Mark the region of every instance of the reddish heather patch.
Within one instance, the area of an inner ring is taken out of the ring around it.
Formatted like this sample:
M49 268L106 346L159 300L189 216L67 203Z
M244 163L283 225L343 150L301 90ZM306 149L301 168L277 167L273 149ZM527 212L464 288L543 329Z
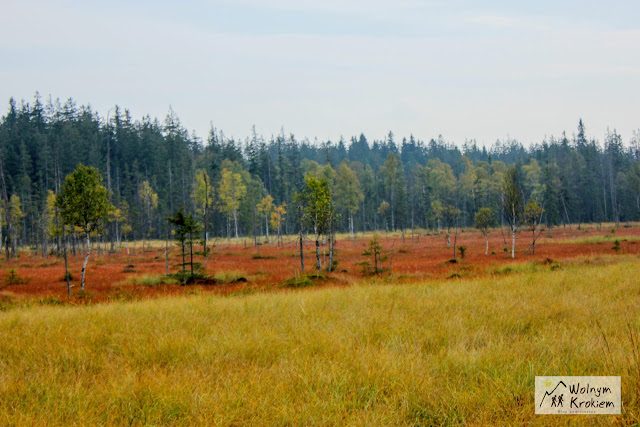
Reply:
M279 284L299 273L298 249L293 241L280 246L262 245L259 251L247 240L238 244L223 242L218 244L207 262L206 273L212 275L218 272L242 272L249 281L229 284L180 286L176 285L144 286L126 282L127 277L148 274L163 274L165 270L165 257L163 248L153 248L147 251L129 255L123 250L117 254L98 256L94 255L90 258L86 278L86 291L83 296L79 290L79 279L83 256L70 256L70 268L74 278L71 298L67 297L63 260L55 257L43 258L23 252L18 260L2 261L0 268L0 295L4 298L40 298L54 297L69 303L76 304L157 297L164 295L179 295L200 292L219 294L230 294L279 289ZM406 234L404 239L381 236L381 242L387 254L394 253L383 264L387 268L391 261L395 282L408 283L430 279L485 275L498 265L534 261L542 264L573 257L640 253L640 241L625 240L626 237L640 235L640 227L621 228L615 231L615 237L620 240L620 251L614 251L610 242L583 243L577 242L557 244L560 240L605 236L612 229L600 230L590 225L581 229L554 228L550 239L545 231L537 242L535 255L522 253L530 245L531 234L525 231L518 234L516 243L517 259L513 259L502 249L510 247L510 236L497 231L491 233L489 251L496 254L485 256L485 241L476 230L468 229L458 232L457 245L467 247L465 258L451 264L453 249L447 247L444 233L430 235ZM336 258L339 263L336 272L328 274L329 279L321 282L323 286L342 286L362 277L362 266L357 264L368 259L362 255L369 238L339 239ZM305 246L305 265L307 273L315 270L315 248L309 241ZM11 268L27 283L19 284L5 284ZM178 253L174 247L171 252L170 271L175 272L180 261ZM204 262L199 255L196 261Z

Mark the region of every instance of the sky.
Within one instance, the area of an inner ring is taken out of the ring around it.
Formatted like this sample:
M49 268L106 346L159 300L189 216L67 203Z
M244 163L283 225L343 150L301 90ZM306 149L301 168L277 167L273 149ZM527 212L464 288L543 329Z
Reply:
M187 129L205 139L212 124L229 136L245 139L254 124L258 133L267 136L283 131L304 138L335 141L363 133L370 139L383 139L390 130L399 138L412 134L424 141L438 136L461 145L466 139L476 139L481 146L511 137L527 145L564 132L571 136L582 117L589 136L602 141L608 127L619 131L626 143L640 126L640 8L639 1L547 0L528 1L414 0L181 0L114 0L110 1L0 0L0 114L6 114L9 98L31 102L37 90L43 98L72 98L79 104L89 104L104 117L114 104L129 109L135 119L148 114L163 120L171 106Z

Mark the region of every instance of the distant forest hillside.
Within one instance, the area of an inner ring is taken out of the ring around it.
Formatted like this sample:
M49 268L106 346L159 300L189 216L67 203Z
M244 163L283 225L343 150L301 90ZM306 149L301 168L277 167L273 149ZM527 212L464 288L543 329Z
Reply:
M288 134L261 136L254 131L244 141L226 137L222 130L212 128L205 141L186 131L172 109L162 121L148 116L135 121L127 110L116 107L102 118L88 106L79 106L72 100L43 102L37 94L33 102L9 102L8 112L0 119L2 238L12 233L18 243L46 247L51 220L51 195L59 192L66 176L80 163L98 168L111 195L112 203L118 208L117 227L109 226L105 235L120 239L165 238L170 228L166 218L181 206L203 218L203 191L212 205L206 219L211 236L234 236L236 223L239 235L250 236L276 232L275 207L279 207L282 233L298 233L294 195L302 188L305 174L328 180L338 217L338 231L405 230L415 227L432 228L439 226L441 206L453 206L461 212L457 219L459 226L472 226L476 212L485 206L492 209L498 224L504 223L502 184L507 167L515 165L525 202L534 198L544 209L542 221L548 224L631 221L640 219L640 134L635 132L627 145L615 130L607 133L602 142L588 135L581 120L572 134L544 140L527 148L515 140L498 141L489 147L480 147L472 140L459 147L442 139L419 140L411 136L399 138L390 132L384 140L368 140L363 134L339 141L309 142ZM204 170L211 191L201 189ZM13 230L7 230L7 215L12 215Z

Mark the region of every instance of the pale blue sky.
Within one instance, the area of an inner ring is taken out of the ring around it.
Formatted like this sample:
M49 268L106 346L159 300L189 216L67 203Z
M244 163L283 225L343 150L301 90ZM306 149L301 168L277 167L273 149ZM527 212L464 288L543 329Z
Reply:
M293 0L194 0L178 2L142 0L99 2L88 1L0 0L0 113L5 114L9 96L31 100L36 89L44 96L74 98L80 105L89 103L103 115L115 104L129 108L136 119L147 113L164 119L170 104L188 129L205 138L211 121L228 135L245 138L255 123L258 132L267 135L278 133L281 127L302 137L337 140L364 132L369 138L383 138L390 129L399 137L412 133L423 140L440 135L461 145L467 137L488 144L508 136L529 144L565 130L572 134L581 116L590 135L602 140L606 127L616 128L627 142L640 123L640 1L503 1L335 0L315 1Z

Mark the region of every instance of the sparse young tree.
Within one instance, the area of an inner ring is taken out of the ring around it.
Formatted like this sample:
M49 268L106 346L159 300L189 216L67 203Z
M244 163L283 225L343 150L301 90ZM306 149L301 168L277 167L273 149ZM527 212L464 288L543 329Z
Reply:
M447 233L446 237L447 241L447 246L451 248L451 228L456 227L456 233L457 231L457 220L461 213L461 211L454 206L447 204L443 204L437 200L432 203L432 209L436 218L441 219L444 223L447 229ZM455 256L455 246L454 248L454 258Z
M385 271L383 264L387 257L383 253L383 247L379 240L378 234L374 234L372 238L369 242L368 247L365 251L363 251L362 255L367 256L371 256L373 259L373 266L367 261L361 263L363 266L363 273L368 274L377 274Z
M183 276L186 271L186 247L189 246L190 256L190 274L192 279L194 275L193 248L193 244L196 237L200 231L199 225L191 213L186 214L183 206L176 212L167 218L168 222L175 227L175 235L176 243L181 247L182 261L182 270ZM189 279L184 277L185 281L189 281Z
M503 199L504 215L510 229L512 236L512 246L511 257L515 259L515 235L520 223L522 217L523 201L523 193L522 188L516 167L514 166L507 169L504 175L502 190Z
M535 244L537 239L536 232L540 223L543 212L544 214L544 209L539 205L535 199L531 199L526 206L524 210L523 217L524 222L532 233L532 242L530 247L532 250L532 254L535 254Z
M304 187L302 191L296 195L296 200L302 207L303 221L313 228L315 238L317 269L321 271L320 248L320 236L327 232L333 212L333 206L330 189L326 180L314 178L313 176L306 176L304 182Z
M109 215L114 208L109 202L108 191L104 186L98 169L79 164L75 171L67 176L55 203L59 209L63 224L79 228L84 233L86 240L86 254L81 273L81 290L84 291L85 283L85 274L90 252L90 233L100 233Z
M490 228L496 225L495 215L492 209L484 207L477 212L475 216L474 224L477 229L481 231L482 234L485 239L485 256L489 255L488 254L489 244L488 237Z

